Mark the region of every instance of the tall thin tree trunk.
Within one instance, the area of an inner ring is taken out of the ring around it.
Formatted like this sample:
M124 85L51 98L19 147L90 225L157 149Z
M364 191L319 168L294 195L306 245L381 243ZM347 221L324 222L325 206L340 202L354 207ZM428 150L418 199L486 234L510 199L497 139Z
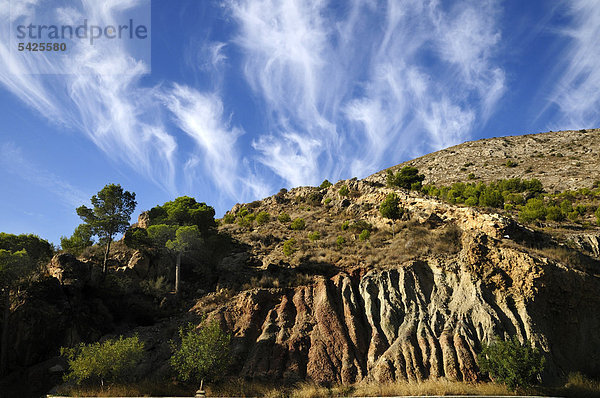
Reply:
M180 280L180 274L181 256L181 252L178 252L177 255L176 264L175 283L175 294L177 295L179 294Z
M112 240L112 237L108 239L108 240L104 257L103 266L103 275L105 276L107 272L107 264L110 248Z
M10 289L5 288L3 294L4 308L4 312L2 320L2 331L0 353L0 375L4 375L7 371L8 353L9 322L10 308Z

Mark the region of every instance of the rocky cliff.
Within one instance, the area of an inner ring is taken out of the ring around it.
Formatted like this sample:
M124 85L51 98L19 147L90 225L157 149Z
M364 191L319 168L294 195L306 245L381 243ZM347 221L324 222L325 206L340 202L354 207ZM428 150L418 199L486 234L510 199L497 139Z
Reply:
M600 263L597 250L598 231L572 237L570 247L550 235L519 224L511 218L481 209L456 206L396 189L406 213L403 220L392 226L398 231L391 235L392 223L378 215L377 206L391 190L368 181L342 181L325 191L319 203L304 204L315 189L300 188L254 204L254 212L286 213L306 220L307 231L293 231L276 220L250 230L234 225L223 225L223 230L247 244L247 255L230 258L225 262L230 273L221 280L222 285L232 284L232 271L246 281L255 273L262 273L263 288L250 288L239 293L218 308L207 308L201 299L194 308L197 313L207 312L221 320L233 333L239 373L245 377L276 379L310 379L325 383L351 383L367 379L380 381L419 380L434 377L471 381L479 379L476 356L482 344L514 336L531 341L547 355L546 377L551 379L575 370L592 375L600 375L600 316L598 312L600 284ZM355 233L341 232L342 220L368 221L375 228L369 242L359 242ZM276 276L287 270L309 273L313 278L300 286L282 286ZM282 255L282 243L293 237L301 248L291 256ZM345 183L351 190L350 199L339 198L337 191ZM323 241L312 242L306 238L308 230L320 232ZM346 237L344 247L336 246L333 239L339 234ZM271 275L271 288L265 275Z

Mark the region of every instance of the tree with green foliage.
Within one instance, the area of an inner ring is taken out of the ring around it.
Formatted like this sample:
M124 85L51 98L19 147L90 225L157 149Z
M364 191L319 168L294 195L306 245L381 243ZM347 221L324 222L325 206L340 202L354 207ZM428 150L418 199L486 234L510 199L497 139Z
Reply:
M393 236L395 236L395 231L394 224L395 220L400 219L404 213L404 209L399 206L399 200L398 196L394 193L389 193L384 201L380 205L379 210L381 215L385 218L392 220L392 228Z
M389 187L398 187L406 189L413 189L420 190L422 183L426 176L418 174L418 169L414 167L410 166L404 166L400 171L395 174L390 170L387 171L386 182Z
M345 197L347 197L349 195L350 191L347 185L343 185L339 190L338 192L340 196Z
M150 221L151 225L163 224L172 225L196 225L201 233L205 235L216 227L216 223L214 219L215 213L214 208L203 202L199 203L194 198L186 196L181 196L172 201L167 202L161 206L156 206L149 211Z
M322 189L326 189L332 186L333 184L329 181L326 179L320 184L319 189L324 190Z
M177 373L178 378L184 381L190 381L203 383L204 380L209 381L213 381L224 375L230 362L230 347L231 335L221 329L219 323L215 320L210 321L204 320L198 329L191 323L186 326L179 329L179 334L181 342L178 346L172 341L172 346L174 353L170 359L170 363Z
M143 250L147 248L152 245L152 241L148 235L148 231L144 228L134 227L127 230L124 236L124 241L125 245L133 249L139 250Z
M199 250L202 246L203 242L200 232L197 225L182 226L177 229L174 238L166 242L165 247L176 254L175 294L179 294L180 289L181 259L182 255L191 251Z
M269 213L265 211L262 211L257 214L256 219L255 219L258 225L263 225L267 223L271 220L271 217Z
M545 220L547 212L543 199L539 198L533 198L528 200L521 210L519 214L519 218L524 222L531 222L537 220Z
M106 245L103 263L103 275L106 275L107 269L107 262L111 244L116 234L121 233L125 233L129 225L130 218L137 204L135 200L135 194L125 190L118 184L108 184L101 190L96 195L92 196L91 201L93 208L89 208L83 205L76 209L78 215L89 227L94 235L98 236L101 242Z
M66 358L69 366L69 371L64 377L66 381L73 381L77 384L88 383L99 383L103 387L106 382L111 383L131 380L132 371L144 356L144 345L137 336L127 338L111 339L105 341L86 344L81 343L79 346L70 348L61 347L61 355Z
M148 227L148 236L155 246L165 250L170 254L175 255L176 264L175 271L175 293L179 294L180 289L181 261L182 256L188 253L201 250L204 242L201 233L196 225L183 226L159 224Z
M11 330L10 324L11 293L15 291L20 285L31 273L38 266L46 262L50 259L54 252L53 246L48 242L32 234L25 234L17 235L4 233L0 233L0 287L1 299L0 303L3 315L2 318L2 334L0 338L0 376L5 374L8 368L8 352L9 334Z
M90 225L88 224L81 224L76 227L71 237L61 236L61 249L76 256L78 256L82 253L84 249L91 246L95 243L92 238L94 234Z
M537 348L533 348L531 343L527 341L520 343L517 337L513 335L513 338L505 341L498 340L488 345L483 345L481 353L478 356L478 361L481 372L487 373L492 380L496 382L504 383L509 389L514 390L518 388L526 388L536 383L544 368L545 359L542 354Z

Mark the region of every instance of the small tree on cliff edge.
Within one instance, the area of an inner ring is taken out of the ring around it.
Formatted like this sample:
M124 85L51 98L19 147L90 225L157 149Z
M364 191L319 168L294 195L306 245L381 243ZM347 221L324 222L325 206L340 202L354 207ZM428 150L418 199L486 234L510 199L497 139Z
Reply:
M94 235L98 236L106 246L103 264L103 274L106 274L107 268L107 262L111 243L116 234L125 232L128 228L131 215L137 204L135 200L135 194L124 190L119 184L109 184L91 198L92 209L85 206L81 206L76 209L77 213L84 222L89 225Z

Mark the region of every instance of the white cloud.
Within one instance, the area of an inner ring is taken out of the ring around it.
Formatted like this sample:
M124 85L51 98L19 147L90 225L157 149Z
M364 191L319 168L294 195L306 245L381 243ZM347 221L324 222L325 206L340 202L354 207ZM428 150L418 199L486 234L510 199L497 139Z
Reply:
M43 74L51 59L44 55L26 56L10 49L13 41L6 38L0 44L0 83L29 106L53 123L58 123L76 131L82 131L103 151L112 159L125 163L170 192L175 192L175 154L177 146L174 138L167 133L159 117L160 113L156 108L156 89L140 87L139 80L148 70L148 65L134 59L122 43L115 41L108 43L99 42L92 46L74 41L68 57L64 57L55 70L67 73L60 75ZM6 27L11 20L30 19L41 13L63 23L75 23L86 17L103 25L115 25L121 12L140 4L142 0L99 2L86 0L73 4L72 8L48 9L34 1L24 2L1 0L0 22Z
M600 35L600 3L593 0L574 0L558 11L563 12L570 22L569 26L559 31L568 38L568 44L560 55L555 58L557 62L555 70L560 76L556 80L556 85L549 99L553 103L559 107L559 113L553 122L559 128L583 128L596 127L600 122L598 110L600 106L600 54L598 47L598 39Z
M243 69L248 83L267 106L268 131L255 140L254 147L259 153L258 160L292 185L316 183L321 179L352 175L362 176L410 156L457 143L469 137L475 126L484 124L505 92L504 70L493 62L501 37L497 24L499 12L496 1L459 1L450 9L438 1L370 1L356 0L346 3L340 14L332 13L329 2L316 0L233 0L229 3L232 16L240 27L235 42L245 54Z
M228 119L224 114L224 109L220 97L215 94L205 94L187 86L175 84L172 90L167 93L164 98L167 107L173 114L177 126L194 140L202 152L202 156L195 156L186 164L186 168L191 169L197 166L200 162L200 158L204 159L202 163L208 175L212 178L216 186L222 188L232 197L238 197L238 163L239 155L235 148L237 138L243 133L239 128L231 127Z

